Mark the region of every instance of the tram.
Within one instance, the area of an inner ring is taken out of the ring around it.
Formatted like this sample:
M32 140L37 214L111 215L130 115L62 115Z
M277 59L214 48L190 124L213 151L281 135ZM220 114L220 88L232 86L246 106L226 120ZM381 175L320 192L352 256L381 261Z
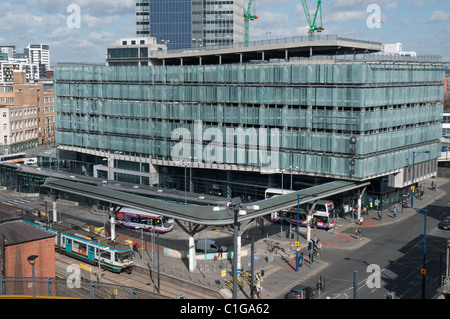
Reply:
M99 236L79 229L75 229L61 224L52 224L50 229L44 222L36 220L24 220L24 221L47 230L48 231L55 233L55 250L60 253L90 264L98 266L99 262L102 268L110 271L116 273L126 272L131 275L134 264L132 258L132 248L126 243L118 241L112 241L108 238Z

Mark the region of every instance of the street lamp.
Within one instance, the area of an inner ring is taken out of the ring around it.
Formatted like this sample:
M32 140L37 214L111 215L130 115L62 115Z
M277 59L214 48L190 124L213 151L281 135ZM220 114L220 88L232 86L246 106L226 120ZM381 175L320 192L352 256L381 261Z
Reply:
M236 197L232 199L230 204L232 211L234 215L234 224L233 222L234 230L234 239L233 266L233 299L237 299L237 257L238 259L237 252L237 241L238 225L239 227L238 220L238 216L241 216L246 215L246 211L241 209L240 205L241 203L241 199L240 197Z
M310 196L317 197L317 194L311 194L313 195L305 194L298 194L297 211L297 242L299 242L299 220L300 202L300 196ZM296 249L296 272L298 272L299 268L299 249Z
M30 255L27 259L28 263L32 266L32 279L33 295L33 299L36 299L35 281L35 263L36 259L40 256L36 255Z
M425 286L426 280L426 235L427 215L427 209L422 209L414 208L418 213L423 212L424 220L424 236L423 255L423 266L421 270L422 278L422 299L425 299L425 290L426 284Z
M415 156L423 153L427 154L431 153L428 151L424 151L426 152L413 152L413 159L412 174L412 178L411 195L411 208L413 208L414 192L414 182L415 164Z

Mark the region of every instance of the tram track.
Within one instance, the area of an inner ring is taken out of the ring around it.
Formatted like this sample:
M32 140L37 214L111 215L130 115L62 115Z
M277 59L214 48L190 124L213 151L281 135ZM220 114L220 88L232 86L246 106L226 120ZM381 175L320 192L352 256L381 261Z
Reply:
M104 270L102 270L100 282L108 284L119 285L129 288L134 288L149 292L150 293L157 293L156 284L157 286L156 278L154 284L150 277L135 271L131 274L121 273L119 274ZM197 291L188 285L182 285L179 283L168 280L164 276L160 276L160 290L159 295L163 298L177 298L181 296L187 299L214 299L214 297L201 292ZM55 254L55 264L58 269L66 269L70 265L84 265L83 269L91 269L91 272L83 273L91 277L87 280L97 281L98 267L86 264L76 259L60 254ZM72 273L68 273L69 276Z

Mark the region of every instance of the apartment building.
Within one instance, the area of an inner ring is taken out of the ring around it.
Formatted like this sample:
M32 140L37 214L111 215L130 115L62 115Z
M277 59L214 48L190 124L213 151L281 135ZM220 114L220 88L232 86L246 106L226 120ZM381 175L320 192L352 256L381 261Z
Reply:
M38 110L37 106L0 106L0 115L1 113L0 122L0 150L1 154L9 154L18 153L28 149L33 148L38 146Z
M38 81L28 82L26 76L25 72L14 72L13 83L0 83L0 106L28 107L33 106L37 107L38 135L38 145L55 143L55 128L54 91L54 86L53 79L42 79Z

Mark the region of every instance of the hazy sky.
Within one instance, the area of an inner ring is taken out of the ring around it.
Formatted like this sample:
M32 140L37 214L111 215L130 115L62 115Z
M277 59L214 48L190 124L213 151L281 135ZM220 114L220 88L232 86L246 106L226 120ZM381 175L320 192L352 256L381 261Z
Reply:
M0 45L16 45L19 53L31 42L51 44L51 62L105 62L105 46L118 43L120 38L135 37L134 0L1 0L0 19ZM444 61L450 61L450 0L322 0L324 34L367 40L387 42L402 42L404 51L415 51L420 55L441 55ZM283 0L255 0L258 19L250 23L250 41L264 39L268 31L271 39L307 35L307 25L301 1ZM80 9L81 24L79 28L71 26L67 22L73 11L66 12L71 4L76 4ZM381 17L378 22L382 21L381 28L370 28L370 22L375 21L375 11L368 11L374 4L380 9ZM315 7L316 1L308 1L311 12Z

